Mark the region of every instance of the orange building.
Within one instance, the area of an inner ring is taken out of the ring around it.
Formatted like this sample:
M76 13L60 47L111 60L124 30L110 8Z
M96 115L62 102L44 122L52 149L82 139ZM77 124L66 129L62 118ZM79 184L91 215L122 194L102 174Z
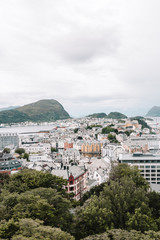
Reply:
M65 142L64 144L64 148L65 150L69 148L73 148L73 143L71 143Z

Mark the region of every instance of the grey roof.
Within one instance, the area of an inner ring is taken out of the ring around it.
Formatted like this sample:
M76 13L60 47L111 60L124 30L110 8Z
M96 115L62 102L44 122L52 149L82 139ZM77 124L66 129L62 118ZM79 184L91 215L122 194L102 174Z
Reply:
M73 175L75 179L77 178L84 173L85 173L85 170L78 166L73 166L75 165L71 166L70 165L69 170L65 169L67 170L52 170L51 174L52 172L52 174L60 177L64 177L63 178L68 180L71 173Z
M68 180L69 178L67 170L52 170L51 173L53 175L55 175L59 177L63 177L63 178Z
M96 183L98 182L94 179L88 179L87 184L88 186L92 186L95 182Z

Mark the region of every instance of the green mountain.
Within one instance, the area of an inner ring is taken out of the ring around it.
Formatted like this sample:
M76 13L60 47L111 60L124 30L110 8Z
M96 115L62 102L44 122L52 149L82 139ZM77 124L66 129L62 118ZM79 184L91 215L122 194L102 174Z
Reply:
M146 116L155 117L160 117L160 107L159 106L155 106L151 108L146 115Z
M108 116L104 113L94 113L92 114L87 116L87 117L96 118L104 118Z
M58 101L54 100L50 99L52 100L41 100L37 102L22 106L23 107L18 107L18 108L6 111L1 111L0 114L0 123L15 123L28 121L39 122L52 121L70 118L69 114L65 111L63 107Z
M127 116L121 113L117 112L110 112L107 117L107 118L118 119L123 119L127 118Z

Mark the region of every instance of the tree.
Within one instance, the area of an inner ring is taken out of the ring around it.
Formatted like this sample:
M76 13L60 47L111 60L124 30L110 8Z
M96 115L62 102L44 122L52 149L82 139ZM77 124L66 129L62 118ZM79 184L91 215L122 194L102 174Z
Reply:
M81 205L83 205L87 199L88 200L92 195L95 195L99 197L100 194L103 190L106 183L102 183L102 184L95 186L90 189L90 191L88 191L85 193L84 194L81 201Z
M3 153L10 153L10 148L4 148Z
M64 230L67 230L72 219L71 214L69 210L71 208L71 204L70 201L61 196L59 193L57 193L55 189L48 188L37 188L24 193L19 195L17 199L18 202L13 209L13 217L17 219L22 218L27 218L38 219L43 220L44 224L56 227L59 227Z
M24 153L23 157L25 160L26 158L28 162L29 159L29 154L28 153Z
M104 128L102 128L102 134L108 134L112 132L113 132L117 133L119 131L117 129L110 127L112 126L108 126Z
M58 228L53 228L49 226L45 226L43 225L43 221L35 220L27 218L28 219L21 219L18 221L14 222L14 221L12 218L9 222L5 222L1 223L0 228L0 237L5 239L20 240L45 240L43 239L52 240L74 240L74 237Z
M156 240L160 239L160 232L148 231L144 233L142 233L138 231L134 230L128 231L120 229L113 229L111 230L107 230L105 233L91 236L89 236L83 239L84 240Z
M109 180L117 181L119 182L123 177L127 177L133 180L133 181L136 185L136 187L140 187L143 188L147 191L149 188L149 184L141 175L139 169L135 166L129 166L128 164L122 163L112 167L109 178Z
M142 206L138 208L136 208L134 214L132 214L128 213L129 219L127 223L128 229L134 229L138 231L144 232L150 230L157 230L157 226L151 214L151 211L148 206L144 203L142 203Z
M82 237L95 234L104 232L107 229L117 228L126 229L137 229L134 224L135 214L137 209L141 209L142 214L142 218L145 219L147 210L150 216L147 220L146 227L142 222L142 230L155 229L157 228L157 223L152 224L154 220L150 209L148 204L149 200L147 196L147 192L148 186L145 181L140 174L137 168L132 168L125 164L122 164L117 166L112 169L112 173L107 183L105 183L103 188L98 197L94 195L89 198L85 203L77 212L75 220L75 229L76 234Z
M53 153L54 152L58 152L58 149L53 147L51 147L51 152Z
M119 143L118 140L117 140L115 135L109 134L108 135L108 140L112 143Z
M4 189L6 189L10 192L12 193L13 192L21 193L29 190L41 187L47 188L51 188L55 189L59 192L60 192L64 195L66 195L66 191L64 186L67 184L67 181L60 177L58 177L47 172L38 171L29 169L24 169L13 175L11 175L8 182L4 184Z
M1 193L1 189L5 183L6 182L10 181L9 180L9 175L5 173L0 173L0 191Z
M75 128L74 131L74 133L77 133L79 129L80 128Z
M76 239L80 239L89 235L92 235L97 233L101 233L105 232L105 230L112 227L112 222L113 214L110 210L110 208L106 206L106 202L105 199L99 198L96 196L92 196L84 205L84 206L78 209L75 218L75 228L73 233L76 237ZM109 202L108 205L110 204Z
M78 140L82 140L84 138L82 136L78 136L77 138Z
M25 149L23 148L17 148L15 151L15 153L17 153L21 155L25 153Z
M18 224L16 222L15 223L13 219L11 219L7 222L5 221L1 221L0 224L0 238L3 239L1 238L7 239L11 239L12 236L17 232L18 228Z
M154 217L155 218L159 218L160 216L160 193L158 193L154 191L150 192L148 192L147 195L149 199L149 206L151 210L152 208L152 213Z

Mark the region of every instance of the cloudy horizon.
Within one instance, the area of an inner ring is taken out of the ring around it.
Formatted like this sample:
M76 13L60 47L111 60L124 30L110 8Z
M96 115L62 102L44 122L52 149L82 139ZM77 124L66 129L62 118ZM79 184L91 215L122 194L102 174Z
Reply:
M160 56L160 50L159 46L160 38L160 31L159 27L160 17L159 12L160 2L157 0L136 0L132 1L122 0L84 0L79 1L71 0L60 0L62 1L42 0L8 0L0 2L0 77L1 81L0 94L0 108L11 106L20 106L43 99L55 99L61 103L71 116L75 117L79 117L98 112L104 112L107 114L112 111L119 111L128 116L141 115L145 115L152 106L160 106L160 95L159 93L160 83L159 79L160 73L158 64Z

